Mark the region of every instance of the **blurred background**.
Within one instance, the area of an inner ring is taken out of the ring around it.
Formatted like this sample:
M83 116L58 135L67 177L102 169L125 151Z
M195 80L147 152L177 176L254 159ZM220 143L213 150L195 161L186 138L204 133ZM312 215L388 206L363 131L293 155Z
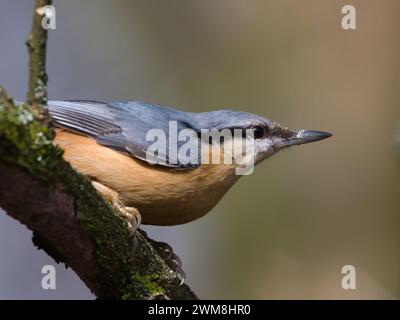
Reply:
M285 0L151 0L131 1L79 0L55 1L56 29L49 32L48 53L49 99L138 100L177 107L191 112L228 108L257 113L291 127L330 131L335 136L323 142L292 148L260 164L252 175L243 177L207 216L186 225L171 227L144 227L152 238L170 243L182 260L188 283L200 298L271 299L400 298L400 244L399 162L400 152L396 152L396 130L400 122L400 43L398 39L400 2L395 0L307 1ZM57 264L57 289L45 291L41 287L41 266L54 263L45 253L34 248L31 242L31 232L2 212L0 218L0 298L94 299L90 292L71 270ZM0 0L0 82L17 100L25 99L28 79L28 55L24 43L31 26L34 1ZM344 4L352 4L357 9L357 30L343 30L341 26L341 9ZM343 290L341 268L349 263L357 270L357 290Z

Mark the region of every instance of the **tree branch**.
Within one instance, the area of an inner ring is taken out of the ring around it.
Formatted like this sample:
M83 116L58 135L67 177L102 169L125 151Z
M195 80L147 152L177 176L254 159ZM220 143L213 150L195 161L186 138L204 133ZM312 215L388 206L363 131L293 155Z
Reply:
M10 215L38 234L66 264L70 266L97 297L119 299L153 299L158 297L176 299L198 299L187 285L180 285L180 279L159 254L146 234L140 230L136 234L136 246L132 240L127 221L97 193L88 179L77 172L62 157L63 151L53 144L54 133L45 120L42 105L47 102L45 55L47 31L41 28L41 15L37 13L39 8L52 2L47 0L37 0L32 31L28 39L30 58L30 74L28 102L23 104L15 104L0 85L0 205Z
M32 30L28 37L26 44L27 44L29 51L29 71L30 69L29 78L29 89L27 99L28 103L36 108L40 105L46 105L47 101L47 84L48 78L46 70L46 58L47 36L48 30L42 27L42 20L46 13L44 7L52 4L52 0L35 0L35 9L33 15L33 21Z

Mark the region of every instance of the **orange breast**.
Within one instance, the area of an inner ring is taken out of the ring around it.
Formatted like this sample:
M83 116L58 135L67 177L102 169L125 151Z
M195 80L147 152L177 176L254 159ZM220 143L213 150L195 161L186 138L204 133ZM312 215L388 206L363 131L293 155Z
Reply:
M55 142L65 150L64 156L78 171L118 192L122 200L126 206L134 206L139 210L145 224L162 225L173 225L185 223L201 217L214 207L226 192L240 177L235 174L234 165L220 164L202 165L196 169L188 170L175 170L155 165L150 165L142 161L98 144L93 139L62 130L57 130Z

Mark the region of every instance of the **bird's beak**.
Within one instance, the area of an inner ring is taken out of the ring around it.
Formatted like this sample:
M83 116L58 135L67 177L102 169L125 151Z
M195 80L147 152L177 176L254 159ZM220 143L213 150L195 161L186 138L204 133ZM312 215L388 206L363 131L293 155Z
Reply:
M298 145L313 142L325 139L331 137L332 135L331 133L320 131L295 130L294 130L292 135L289 137L284 139L283 142L284 147L290 146L293 145Z

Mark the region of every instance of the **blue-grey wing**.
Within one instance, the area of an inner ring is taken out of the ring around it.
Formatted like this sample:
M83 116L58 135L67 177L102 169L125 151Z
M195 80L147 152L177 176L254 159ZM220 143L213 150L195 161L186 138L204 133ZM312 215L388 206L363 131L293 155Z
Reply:
M171 121L176 125L178 133L183 129L190 129L193 133L190 141L199 147L198 133L185 119L184 113L174 109L138 102L115 102L107 103L92 101L49 101L48 105L52 123L57 127L92 137L100 144L133 156L147 162L178 169L187 169L197 167L199 163L198 158L193 162L180 161L180 157L170 155L176 154L181 146L189 140L183 141L174 140L169 144L169 128ZM150 162L147 152L157 139L149 139L148 132L155 129L164 132L167 144L165 149L160 148L153 154L156 158L149 158L154 162Z

